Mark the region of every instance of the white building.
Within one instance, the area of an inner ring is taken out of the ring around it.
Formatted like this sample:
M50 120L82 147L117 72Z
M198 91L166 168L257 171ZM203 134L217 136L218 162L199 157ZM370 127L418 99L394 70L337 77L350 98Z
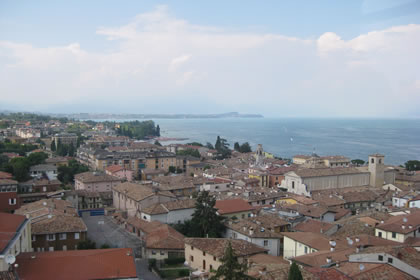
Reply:
M158 221L167 224L171 224L182 223L187 220L190 220L195 210L195 199L187 199L185 200L170 201L168 202L155 204L141 210L141 219L151 222L152 221Z

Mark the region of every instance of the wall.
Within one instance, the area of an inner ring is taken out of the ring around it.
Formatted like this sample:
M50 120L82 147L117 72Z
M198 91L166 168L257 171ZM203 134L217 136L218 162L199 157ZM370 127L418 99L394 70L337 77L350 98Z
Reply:
M101 182L85 183L81 182L83 181L75 180L75 189L78 190L84 190L91 191L104 192L111 191L113 187L121 183L121 181L115 181Z
M32 246L34 251L50 251L50 247L54 247L54 251L61 251L65 249L68 250L77 250L77 244L81 241L86 240L87 236L87 232L79 232L79 239L75 239L75 232L66 232L66 239L60 240L58 232L54 234L56 240L47 240L47 234L32 234L32 236L35 236L35 241L32 241ZM62 247L66 245L66 248Z
M259 246L265 249L269 250L268 254L274 256L280 256L283 252L281 246L281 240L276 238L253 238L236 231L229 228L227 228L225 233L224 236L226 238L238 239L247 241ZM268 241L268 245L264 245L264 241Z
M382 233L382 237L381 238L397 242L404 243L406 238L407 238L410 236L414 236L414 233L406 235L398 233L396 233L396 237L394 239L392 236L392 232L389 232L375 228L375 236L379 237L379 233Z
M317 250L309 247L310 246L305 245L285 236L284 237L284 241L283 258L287 259L307 254L314 252L318 251ZM305 246L307 249L307 253L305 253Z
M191 268L200 270L209 271L210 271L210 266L211 264L213 270L217 270L221 263L216 257L216 259L211 255L207 253L203 257L203 253L200 249L194 248L190 245L189 244L185 244L185 259L188 263ZM203 261L204 259L206 265L204 270L203 267ZM192 257L193 259L190 258Z

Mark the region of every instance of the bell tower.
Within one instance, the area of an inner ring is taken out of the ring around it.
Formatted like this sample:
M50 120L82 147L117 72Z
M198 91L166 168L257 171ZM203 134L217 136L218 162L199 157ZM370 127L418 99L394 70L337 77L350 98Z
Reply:
M262 146L262 144L258 144L258 146L256 150L256 165L261 165L263 164L264 156L264 152Z
M370 173L370 186L375 187L382 187L384 184L385 179L384 176L384 172L385 168L384 163L384 155L378 154L372 154L374 155L369 155L369 158L368 169Z

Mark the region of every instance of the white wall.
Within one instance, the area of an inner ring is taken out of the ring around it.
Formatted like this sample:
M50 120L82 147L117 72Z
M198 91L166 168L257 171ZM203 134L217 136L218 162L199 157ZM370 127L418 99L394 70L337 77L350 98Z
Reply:
M280 252L280 239L274 238L255 238L249 237L243 234L228 228L227 228L225 233L224 236L226 238L239 239L247 241L266 249L269 250L268 254L271 255L276 256L280 256L282 252ZM265 240L268 241L268 245L265 246L264 243Z

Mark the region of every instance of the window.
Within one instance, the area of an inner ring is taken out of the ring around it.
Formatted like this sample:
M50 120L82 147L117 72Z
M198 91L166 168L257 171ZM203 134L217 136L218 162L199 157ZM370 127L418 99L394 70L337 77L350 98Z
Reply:
M393 263L393 258L388 258L388 263Z
M214 255L213 260L216 261L216 257Z
M379 158L379 164L383 163L382 162L381 158L380 160Z
M74 235L74 239L80 239L80 234L79 233L75 233Z
M32 235L32 240L33 242L36 241L36 236L34 235Z
M209 267L211 272L212 269L213 271L213 266L211 265Z
M268 240L264 240L264 246L268 246Z
M382 232L378 232L378 237L382 237Z
M9 201L9 205L16 205L16 198L10 198Z
M378 259L379 261L383 261L383 256L382 255L378 255Z
M392 238L396 238L396 233L394 232L392 232Z
M194 257L192 256L190 256L190 261L193 262L194 261Z
M47 236L47 240L50 241L54 241L55 239L55 234L48 234Z
M309 253L308 252L308 247L306 245L304 249L305 254Z
M371 161L372 165L374 163L374 159L372 157Z
M296 188L295 187L295 183L296 182L292 181L292 189Z
M59 239L62 240L66 240L66 233L60 233L59 235Z
M203 250L203 256L206 256L206 254Z
M152 255L156 255L156 251L152 250Z

